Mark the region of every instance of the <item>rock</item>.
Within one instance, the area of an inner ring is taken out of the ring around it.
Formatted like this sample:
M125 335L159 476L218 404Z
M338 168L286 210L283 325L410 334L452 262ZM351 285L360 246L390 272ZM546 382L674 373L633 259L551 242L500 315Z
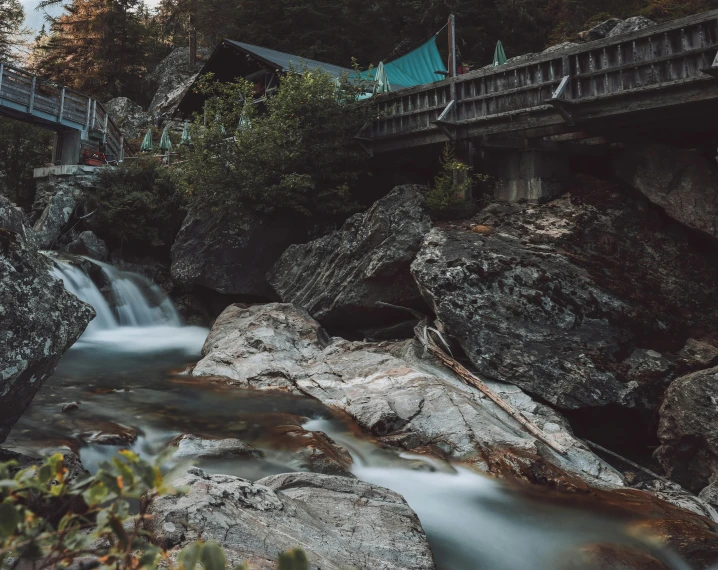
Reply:
M64 412L62 413L73 411L79 409L80 403L78 402L66 402L60 404L61 412Z
M171 276L186 288L202 287L226 295L236 295L251 298L270 299L276 297L266 279L267 272L291 244L305 241L306 231L296 217L276 215L270 218L248 212L232 213L204 213L190 212L186 218L171 250Z
M134 443L137 439L139 432L134 428L110 422L93 422L98 424L92 429L84 432L80 434L80 438L87 442L101 445L124 446Z
M194 376L224 376L243 388L289 391L313 397L328 406L345 412L383 444L406 451L425 452L449 459L470 463L487 472L566 487L582 486L584 480L596 485L621 486L622 477L573 436L565 420L548 407L538 404L514 386L490 383L492 388L569 450L566 456L559 455L524 431L519 424L479 392L466 386L451 372L431 359L422 359L423 350L413 341L377 344L331 339L305 311L289 304L235 305L228 307L216 321L203 348L204 358L191 370Z
M12 427L20 417L44 382L52 373L60 358L80 336L94 315L93 309L65 290L62 282L50 275L50 261L36 250L27 237L31 232L21 225L20 214L5 197L0 196L0 347L0 443L4 441Z
M175 48L165 59L164 58L149 76L150 83L155 89L155 93L149 107L149 113L154 115L169 119L184 93L191 85L204 62L209 56L212 51L207 48L197 48L198 61L194 67L189 65L189 47Z
M264 457L262 452L245 443L238 439L207 439L191 434L185 434L176 439L173 444L177 449L173 456L176 459L216 459L239 458L252 459Z
M143 138L146 132L153 124L153 119L151 114L143 110L141 106L126 97L118 97L106 102L104 106L106 110L116 125L122 132L124 137L129 140L138 139Z
M106 261L109 256L109 250L103 241L90 231L82 231L77 238L68 245L68 251L75 254L90 257L99 261Z
M275 570L279 553L300 546L307 554L311 570L337 570L347 568L358 568L384 570L430 570L434 568L433 558L419 520L400 495L386 489L350 478L308 473L295 473L267 477L254 483L240 478L221 475L207 475L199 469L192 469L175 484L190 487L187 495L155 497L150 501L148 511L151 516L145 523L153 542L166 549L181 547L197 539L218 541L225 550L230 566L245 562L254 570Z
M420 293L409 271L409 267L420 247L423 237L431 229L431 221L421 204L421 188L416 186L399 186L364 213L354 215L337 231L308 243L289 246L268 274L268 281L282 300L303 307L323 325L333 327L359 327L405 320L406 314L398 310L377 306L378 301L417 309L424 306Z
M589 41L597 40L605 38L615 27L623 22L623 21L617 18L611 18L595 26L587 31L585 39Z
M639 549L611 544L589 544L578 547L561 560L558 570L671 570L665 564L653 556Z
M295 453L301 458L298 467L312 472L349 477L355 477L350 471L352 459L349 453L342 447L338 445L324 433L309 431L297 426L283 426L275 430L296 442Z
M63 233L68 229L68 223L78 205L78 199L63 192L57 192L50 200L48 205L39 219L34 226L34 230L38 238L38 244L41 249L51 249L58 245L58 241Z
M658 434L662 445L656 450L656 456L669 477L693 492L698 492L708 485L712 476L718 474L718 367L692 373L675 380L668 389L661 407Z
M60 193L80 201L84 196L93 192L96 188L98 171L101 167L77 165L64 167L66 174L52 174L36 179L36 191L31 218L33 224L37 222L46 210L53 197ZM91 212L93 208L87 212L83 211L83 215Z
M627 145L614 161L614 169L617 175L644 195L652 202L664 209L669 216L690 227L701 231L713 237L718 237L718 168L696 151L679 149L661 145Z
M545 54L563 51L577 46L581 44L575 42L566 41L549 47L540 53Z
M455 337L480 373L495 380L512 383L564 409L613 404L655 411L667 386L676 376L673 364L692 330L701 330L707 338L718 334L718 267L710 254L681 228L674 227L662 212L640 198L630 198L621 187L581 176L570 193L543 205L494 205L478 215L475 222L494 227L495 232L486 237L458 228L436 228L428 235L411 269L424 295L449 335ZM671 267L669 279L665 268Z
M623 34L634 32L656 25L654 21L642 16L635 16L618 23L607 33L605 37L610 38Z
M712 344L690 338L679 354L683 363L691 369L707 368L718 364L718 348Z

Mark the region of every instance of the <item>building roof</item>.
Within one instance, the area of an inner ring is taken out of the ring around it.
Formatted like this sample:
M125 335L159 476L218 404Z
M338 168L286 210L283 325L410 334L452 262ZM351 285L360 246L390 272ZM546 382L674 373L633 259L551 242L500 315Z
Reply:
M354 70L331 64L322 62L283 52L249 44L230 40L224 40L229 44L254 57L264 62L265 64L275 66L283 71L288 71L292 68L299 70L305 67L310 70L320 69L335 77L339 77L345 74L355 74Z

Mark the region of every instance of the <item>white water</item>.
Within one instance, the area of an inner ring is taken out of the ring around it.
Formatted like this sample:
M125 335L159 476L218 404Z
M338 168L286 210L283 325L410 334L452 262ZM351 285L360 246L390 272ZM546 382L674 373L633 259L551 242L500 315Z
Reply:
M74 347L101 345L123 353L148 353L172 350L189 355L198 355L208 331L200 327L185 327L171 301L158 286L139 274L121 271L110 265L91 260L86 260L96 265L107 290L104 295L97 285L81 268L66 260L55 259L52 273L63 281L67 290L94 307L96 315Z

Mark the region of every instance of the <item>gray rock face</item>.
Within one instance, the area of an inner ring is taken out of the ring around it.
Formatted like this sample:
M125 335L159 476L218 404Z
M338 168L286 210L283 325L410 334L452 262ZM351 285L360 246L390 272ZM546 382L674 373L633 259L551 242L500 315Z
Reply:
M478 216L477 222L495 228L489 236L473 233L461 228L431 230L411 270L446 331L458 340L477 369L490 378L516 384L558 406L568 409L612 403L652 410L658 406L663 392L676 376L674 364L694 325L708 337L716 333L718 306L718 269L714 258L691 243L680 229L665 229L669 223L660 211L641 201L634 202L608 184L583 177L569 194L542 206L492 206ZM666 279L665 267L671 267L670 279Z
M696 493L709 484L711 476L718 475L718 367L693 373L673 381L667 392L661 408L658 434L661 444L655 455L670 477Z
M146 523L154 542L165 548L182 546L197 539L217 541L225 548L230 566L246 561L254 570L275 570L278 554L299 546L306 552L312 570L338 570L348 568L387 570L430 570L434 568L433 558L419 520L400 495L386 489L348 478L306 473L283 474L262 479L255 483L235 477L204 474L200 469L192 469L176 483L188 487L190 492L179 497L157 497L152 500L148 511L153 515Z
M85 231L80 233L78 237L68 245L68 251L75 254L87 256L100 261L106 261L109 256L109 250L103 241L90 231Z
M63 233L68 229L68 223L74 212L78 204L78 198L60 191L51 198L48 205L39 219L34 226L34 230L38 240L38 244L41 249L51 249L58 245L58 241Z
M645 195L650 201L663 208L668 215L680 222L714 237L718 237L718 168L696 152L659 145L634 145L626 147L614 164L615 171L622 179Z
M174 454L174 459L217 459L237 457L248 458L259 458L264 455L258 450L238 439L231 438L227 439L204 439L198 436L190 434L185 434L177 439L174 444L177 449Z
M126 139L137 139L143 137L146 131L153 123L152 115L144 110L140 105L125 97L117 97L103 104L105 108L116 125L122 132Z
M196 77L197 73L210 54L210 50L206 48L198 48L198 63L194 66L189 65L189 47L181 47L173 50L155 69L149 76L150 83L156 88L155 94L149 107L149 113L169 118L184 94Z
M21 213L0 195L0 442L4 441L12 427L19 418L43 383L52 373L61 356L80 336L94 315L93 309L66 291L62 283L49 274L49 262L27 238L29 231L22 226Z
M597 25L585 32L585 39L591 41L605 38L615 27L623 22L623 21L617 18L611 18Z
M583 485L586 480L595 485L614 486L623 484L621 476L597 457L581 442L575 438L564 420L548 407L538 404L516 387L503 384L489 383L495 391L569 450L566 456L559 455L524 431L516 421L476 390L468 387L451 372L431 359L422 358L422 350L412 341L378 344L331 339L305 311L287 303L257 306L232 305L218 318L203 348L204 357L191 371L194 376L224 376L242 387L269 390L279 389L310 396L333 408L344 411L362 427L386 445L409 451L431 453L438 456L471 463L483 470L499 475L509 475L533 482L550 481L563 485Z
M366 325L381 323L406 316L394 310L376 306L378 301L404 306L421 307L423 303L420 293L409 271L409 267L420 247L423 237L431 229L431 222L421 205L420 186L403 186L394 189L390 194L378 201L365 213L354 215L337 231L306 244L290 246L268 274L269 282L282 300L303 307L315 318L326 326Z
M305 235L295 218L276 216L269 218L246 212L237 215L189 212L171 250L171 276L185 287L201 286L222 294L267 298L274 298L274 294L266 279L266 274L280 256L291 244L303 241Z
M610 30L606 35L607 39L613 37L623 34L634 32L656 25L654 21L642 16L634 16L636 17L631 17L619 23Z

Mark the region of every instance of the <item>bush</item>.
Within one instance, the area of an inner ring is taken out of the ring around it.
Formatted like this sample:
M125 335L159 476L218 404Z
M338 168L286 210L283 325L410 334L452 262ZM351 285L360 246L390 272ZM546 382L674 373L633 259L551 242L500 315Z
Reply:
M192 207L222 210L237 208L247 208L260 213L270 213L278 209L292 210L307 216L330 216L347 213L356 207L350 193L365 168L366 153L354 143L353 138L370 118L372 105L359 102L357 96L360 90L345 78L338 81L324 72L304 70L300 73L292 71L283 76L276 93L268 97L261 110L253 102L252 85L243 81L231 84L217 84L208 79L201 88L209 97L204 116L196 119L192 131L194 148L180 169L183 188Z
M473 181L479 178L472 174L473 167L456 160L454 147L447 143L442 152L440 172L426 189L424 193L424 205L434 217L443 218L459 214L466 206L465 196L470 193Z
M183 490L174 488L168 482L174 474L188 466L183 463L164 475L160 466L170 455L161 456L155 464L147 463L131 451L123 450L111 461L102 463L96 475L86 475L69 482L67 473L62 454L55 454L40 466L17 471L15 462L0 463L0 568L15 568L22 562L30 562L35 570L65 568L80 560L87 562L86 567L117 570L153 570L159 567L175 570L193 570L200 565L205 570L226 570L226 558L223 549L215 542L196 542L179 551L176 564L172 563L167 553L150 542L148 533L142 529L146 516L146 502L141 499L150 491L160 495L179 494ZM306 555L300 550L295 549L280 555L278 569L283 570L308 570ZM131 501L140 504L139 512L132 513ZM246 565L239 565L233 570L246 570Z
M92 217L93 226L98 228L97 233L121 245L126 243L143 244L155 244L160 243L169 249L181 225L184 215L181 195L178 191L174 173L152 158L144 158L135 162L127 163L114 168L103 168L100 172L97 190L88 208L95 211Z

